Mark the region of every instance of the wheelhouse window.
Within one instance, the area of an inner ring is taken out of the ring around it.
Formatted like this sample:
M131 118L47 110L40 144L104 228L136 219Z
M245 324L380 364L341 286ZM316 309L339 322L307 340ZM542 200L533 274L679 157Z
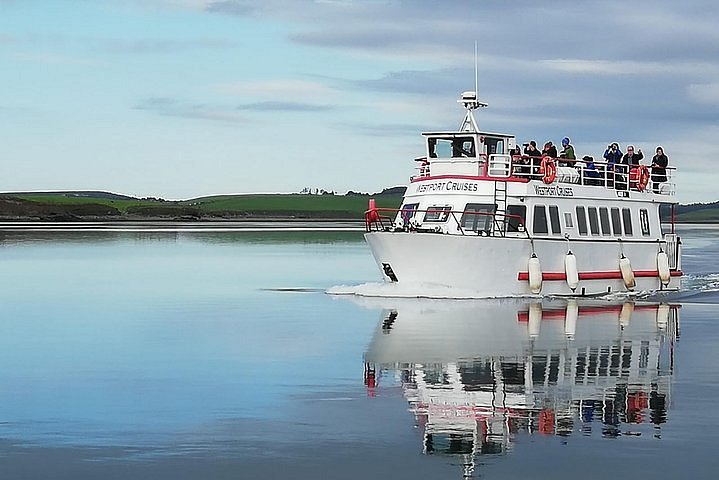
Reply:
M550 222L552 234L561 235L561 225L560 220L559 211L557 206L549 206L549 212Z
M414 216L417 209L419 205L418 203L413 203L411 204L406 204L401 207L401 218L404 224L408 223L410 219Z
M533 234L548 234L548 230L546 209L544 205L534 205L533 222Z
M589 219L590 231L592 235L599 235L599 221L596 207L588 207L588 213Z
M578 228L580 235L588 235L587 219L586 218L585 207L581 206L577 206L576 209Z
M649 221L648 212L646 209L642 209L639 211L640 217L640 223L643 235L646 236L650 235L650 226Z
M614 236L622 236L622 226L620 212L619 208L611 208L611 218Z
M432 222L439 223L444 222L448 219L449 213L451 210L451 206L441 205L436 205L434 206L430 206L425 214L424 218L424 222Z
M488 233L491 231L496 207L494 204L473 204L471 203L466 205L461 221L462 228L467 231L482 232Z
M526 212L526 205L508 205L506 212L508 216L507 219L507 230L510 232L517 232L524 231L525 226Z
M496 154L505 154L505 143L504 139L500 138L485 137L484 142L486 149L485 153L489 155Z
M609 213L607 207L600 207L599 212L600 222L602 235L606 236L610 236L611 234L609 217Z
M428 156L431 158L447 158L470 157L476 157L474 137L464 136L461 137L454 137L428 138Z
M623 208L622 211L623 224L625 235L629 236L633 235L632 223L631 210L628 208Z

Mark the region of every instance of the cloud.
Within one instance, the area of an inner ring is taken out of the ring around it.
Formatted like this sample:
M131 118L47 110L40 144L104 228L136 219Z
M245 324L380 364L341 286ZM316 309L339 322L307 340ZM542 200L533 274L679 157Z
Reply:
M306 103L286 101L287 102L275 101L266 101L262 102L243 104L237 107L240 110L249 110L261 112L274 112L278 111L283 112L324 112L338 109L339 107L331 105L321 105Z
M248 120L232 111L224 108L213 107L202 104L194 104L184 103L172 98L162 97L150 97L139 101L133 108L137 110L147 111L153 113L163 116L203 120L209 120L214 122L227 123L244 123Z
M206 2L204 9L209 12L239 16L251 16L257 9L256 5L251 2L225 0L223 1L214 1Z
M276 99L291 100L299 98L304 99L324 99L335 95L335 91L323 83L303 80L285 80L277 79L275 80L257 81L239 82L214 85L213 90L226 95L239 96L245 96L253 98L269 97L276 101Z
M719 83L704 83L702 84L690 84L687 88L688 97L693 101L701 104L719 106Z
M94 45L99 49L110 53L125 54L142 54L146 53L157 54L177 53L197 49L222 49L231 48L237 46L237 43L222 39L202 38L195 39L92 39L82 40L86 44Z

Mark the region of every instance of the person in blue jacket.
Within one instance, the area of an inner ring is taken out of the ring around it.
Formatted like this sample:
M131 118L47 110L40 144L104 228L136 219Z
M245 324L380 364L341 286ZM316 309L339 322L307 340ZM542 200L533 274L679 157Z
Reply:
M624 167L617 168L616 165L620 164L623 154L618 143L614 142L609 145L605 151L603 156L607 162L607 171L610 184L613 176L612 173L616 173L616 179L618 188L625 184L625 183L621 174L626 172L619 171Z

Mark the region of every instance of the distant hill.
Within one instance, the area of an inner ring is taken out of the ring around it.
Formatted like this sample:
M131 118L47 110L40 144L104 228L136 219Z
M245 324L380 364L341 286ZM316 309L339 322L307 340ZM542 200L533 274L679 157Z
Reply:
M372 194L351 191L343 196L326 192L318 194L254 194L220 195L201 197L180 201L169 201L159 198L141 198L101 191L14 192L0 195L0 220L93 220L97 219L114 220L142 220L146 219L191 220L294 219L324 219L361 220L368 205L369 198L374 198L379 208L398 208L406 188L402 186L394 186ZM683 223L719 223L719 201L710 203L699 203L677 206L675 210L676 221ZM671 209L664 205L661 210L662 218L667 222L671 217Z

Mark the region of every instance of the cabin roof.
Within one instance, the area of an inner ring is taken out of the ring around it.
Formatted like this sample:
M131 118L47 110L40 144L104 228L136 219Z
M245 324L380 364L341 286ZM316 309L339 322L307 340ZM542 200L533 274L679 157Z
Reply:
M456 131L436 131L432 132L422 132L422 135L427 137L434 136L462 136L477 135L493 137L515 138L515 135L502 133L492 132L478 132Z

